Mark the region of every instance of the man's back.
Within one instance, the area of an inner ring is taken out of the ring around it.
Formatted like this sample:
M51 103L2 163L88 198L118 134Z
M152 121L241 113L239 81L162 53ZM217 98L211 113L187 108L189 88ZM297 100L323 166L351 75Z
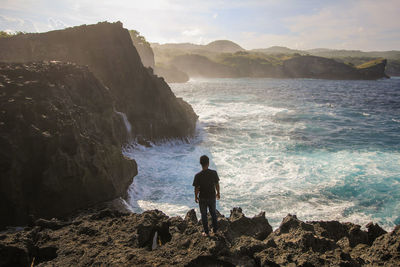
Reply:
M199 187L200 191L199 198L202 199L215 199L216 195L215 190L215 185L218 183L219 179L217 172L214 170L206 169L196 174L193 182L193 186L198 187Z

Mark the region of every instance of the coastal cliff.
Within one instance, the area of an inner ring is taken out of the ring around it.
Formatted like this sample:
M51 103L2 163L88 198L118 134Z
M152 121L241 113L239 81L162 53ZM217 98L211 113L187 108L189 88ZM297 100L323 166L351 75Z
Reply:
M398 266L400 262L400 225L388 233L376 224L368 223L366 232L359 225L334 221L319 221L303 222L294 215L287 215L274 232L263 212L252 218L246 217L240 208L233 208L229 217L218 214L219 233L210 237L201 236L202 226L194 210L190 210L184 219L180 217L169 217L157 210L143 212L143 214L127 213L111 209L87 210L65 221L39 219L30 226L21 231L0 232L0 266L29 266L32 262L39 266L96 266L100 265L131 266L269 266Z
M185 139L194 134L197 117L190 105L180 98L176 97L163 79L154 75L150 69L144 67L128 33L121 23L99 23L39 34L23 34L7 38L0 38L0 74L0 140L1 144L0 211L0 227L26 224L32 216L48 218L64 216L78 209L126 195L128 188L137 172L136 161L124 158L121 151L122 146L133 139L145 143L173 138Z
M214 60L209 59L208 57L194 54L189 54L177 56L171 60L171 64L181 70L185 70L190 77L229 78L252 77L260 78L264 77L269 78L305 78L328 79L337 79L350 80L354 79L369 80L384 78L389 78L385 73L386 60L382 59L373 61L356 67L331 59L314 56L287 56L283 55L277 56L267 56L265 55L241 51L233 54L222 54Z
M298 57L294 57L283 62L283 73L287 76L293 78L308 78L331 79L349 79L372 80L383 78L389 78L385 73L386 60L374 61L363 66L362 65L357 68L331 59L314 56L300 56Z
M127 134L122 118L115 112L110 92L87 68L70 63L52 62L24 64L0 63L0 142L1 146L0 159L1 164L0 193L0 228L9 225L22 225L29 221L29 216L48 218L63 216L84 207L125 195L137 172L136 162L128 159L121 154L121 147Z
M163 79L156 76L143 65L128 31L122 27L122 22L112 23L103 22L93 25L84 25L45 33L23 34L8 38L0 38L0 61L7 62L27 62L47 60L55 60L75 63L88 66L90 71L105 85L109 88L117 109L126 114L132 126L132 134L136 137L153 140L186 137L194 134L197 116L188 104L175 96L167 84Z
M230 41L216 41L206 45L180 44L152 44L153 49L155 56L156 65L163 65L174 66L179 70L185 72L191 77L220 78L241 78L245 77L256 78L302 78L358 80L370 80L384 78L388 78L385 72L387 63L387 60L383 58L358 59L348 58L344 59L328 58L320 56L312 55L310 51L293 50L282 47L274 47L267 49L245 50L238 45Z

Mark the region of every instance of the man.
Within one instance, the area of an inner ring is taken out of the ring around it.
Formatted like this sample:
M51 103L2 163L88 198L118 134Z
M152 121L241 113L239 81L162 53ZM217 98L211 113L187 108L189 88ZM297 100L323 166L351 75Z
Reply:
M216 209L216 200L220 200L220 195L219 178L217 172L214 170L208 169L209 165L209 159L206 155L200 156L200 163L202 167L202 171L196 174L194 178L193 185L195 188L195 202L200 204L199 205L204 232L201 234L204 236L209 236L208 222L207 215L207 206L212 218L213 233L216 233L218 228L217 222Z

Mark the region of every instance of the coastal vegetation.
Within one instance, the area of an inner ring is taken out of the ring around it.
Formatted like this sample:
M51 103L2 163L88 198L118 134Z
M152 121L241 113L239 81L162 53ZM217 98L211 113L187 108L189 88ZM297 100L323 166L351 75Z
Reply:
M352 69L344 68L355 73L358 70L372 67L384 63L383 59L387 59L386 72L391 75L400 75L399 61L400 57L400 51L374 52L369 52L325 49L297 50L284 47L276 46L264 49L245 50L238 45L230 41L222 40L205 45L198 45L185 43L179 44L151 44L154 52L156 65L173 66L177 69L186 73L192 77L200 76L211 77L283 77L290 78L290 76L279 68L285 61L295 57L299 57L314 56L320 58L328 58L351 67ZM369 78L366 76L363 78L359 75L336 76L337 80L341 78L350 79ZM215 71L199 69L199 68L214 66ZM374 75L374 77L386 77L383 71L380 75ZM186 64L182 64L183 58L186 58ZM202 61L201 63L194 61L194 59ZM224 70L219 73L219 69ZM198 69L194 70L196 65ZM206 64L203 62L210 61Z

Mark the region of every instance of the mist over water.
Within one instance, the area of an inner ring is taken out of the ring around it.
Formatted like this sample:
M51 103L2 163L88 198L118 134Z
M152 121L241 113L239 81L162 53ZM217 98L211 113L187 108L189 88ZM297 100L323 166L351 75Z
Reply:
M134 145L125 148L125 154L135 159L139 167L139 172L129 190L129 203L135 212L151 209L159 209L172 216L183 215L191 208L197 208L194 198L192 183L194 174L200 170L199 157L205 153L211 157L211 168L217 170L221 180L221 200L216 204L221 213L229 216L230 208L240 206L248 217L263 211L273 227L277 227L287 213L297 214L301 220L331 220L350 221L364 225L372 220L389 229L400 222L400 79L369 81L339 81L304 79L210 79L205 80L193 80L187 83L170 85L175 94L189 102L199 116L197 135L189 144L181 142L158 144L150 148Z

